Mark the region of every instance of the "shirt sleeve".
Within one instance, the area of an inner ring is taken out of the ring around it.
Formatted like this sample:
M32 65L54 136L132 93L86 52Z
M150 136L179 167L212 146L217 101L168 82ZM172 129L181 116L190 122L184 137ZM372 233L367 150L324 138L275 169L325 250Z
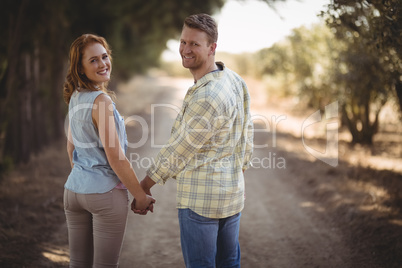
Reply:
M251 158L253 151L253 143L254 131L253 124L251 119L249 119L247 123L247 127L246 134L247 132L246 144L244 162L243 167L243 171L247 170L250 167L251 163Z
M244 83L243 87L244 93L244 100L245 114L247 119L245 129L243 134L246 135L245 143L246 142L245 150L245 154L243 164L243 171L247 170L251 165L251 159L253 151L254 145L254 128L251 115L250 112L250 98L247 87Z
M181 123L174 133L171 136L167 143L160 151L153 165L147 170L147 175L157 183L164 184L168 178L173 178L183 170L186 165L206 142L217 132L223 122L220 120L215 120L219 114L213 101L206 99L202 99L194 102L190 102L185 109Z

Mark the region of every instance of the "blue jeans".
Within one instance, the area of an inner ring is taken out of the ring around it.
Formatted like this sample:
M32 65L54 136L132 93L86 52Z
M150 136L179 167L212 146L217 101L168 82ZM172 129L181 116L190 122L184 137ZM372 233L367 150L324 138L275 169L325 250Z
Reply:
M238 238L239 234L240 221L241 213L222 219L212 219L201 216L189 209L179 209L178 213L180 228L181 244L184 260L187 268L219 268L240 267L240 247Z

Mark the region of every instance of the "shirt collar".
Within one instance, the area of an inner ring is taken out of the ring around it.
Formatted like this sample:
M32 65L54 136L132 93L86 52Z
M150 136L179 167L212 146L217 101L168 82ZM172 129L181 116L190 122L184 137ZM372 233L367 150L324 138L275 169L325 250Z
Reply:
M223 62L218 61L216 64L218 66L219 70L215 70L206 74L197 81L189 90L193 91L194 90L213 80L218 79L223 76L223 72L225 69L226 68Z

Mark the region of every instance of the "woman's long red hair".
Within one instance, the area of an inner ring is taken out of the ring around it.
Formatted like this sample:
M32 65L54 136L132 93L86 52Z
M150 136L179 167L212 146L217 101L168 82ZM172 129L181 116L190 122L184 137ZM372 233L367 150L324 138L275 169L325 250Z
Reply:
M101 90L103 91L112 97L114 97L114 92L108 90L107 88L108 82L104 83L103 88L100 88L93 84L92 81L87 78L85 74L82 74L82 59L84 50L88 45L96 42L101 44L106 50L109 56L110 61L112 61L111 50L108 44L104 38L93 34L83 34L74 41L70 47L69 59L70 63L65 82L63 88L63 97L65 102L69 104L72 95L75 90L79 91L82 90L96 91Z

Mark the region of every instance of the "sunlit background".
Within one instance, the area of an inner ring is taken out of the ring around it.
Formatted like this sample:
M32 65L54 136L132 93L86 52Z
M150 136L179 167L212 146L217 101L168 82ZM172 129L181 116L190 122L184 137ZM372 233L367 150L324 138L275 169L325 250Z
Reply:
M303 25L310 26L321 21L318 15L330 2L330 0L311 0L307 1L293 0L277 3L274 10L263 2L255 0L245 1L228 0L223 7L214 17L218 24L219 37L218 42L218 51L233 53L252 52L269 47L290 34L292 29L299 27ZM162 55L164 60L179 60L178 49L179 44L177 40L170 40L167 44L168 48Z

